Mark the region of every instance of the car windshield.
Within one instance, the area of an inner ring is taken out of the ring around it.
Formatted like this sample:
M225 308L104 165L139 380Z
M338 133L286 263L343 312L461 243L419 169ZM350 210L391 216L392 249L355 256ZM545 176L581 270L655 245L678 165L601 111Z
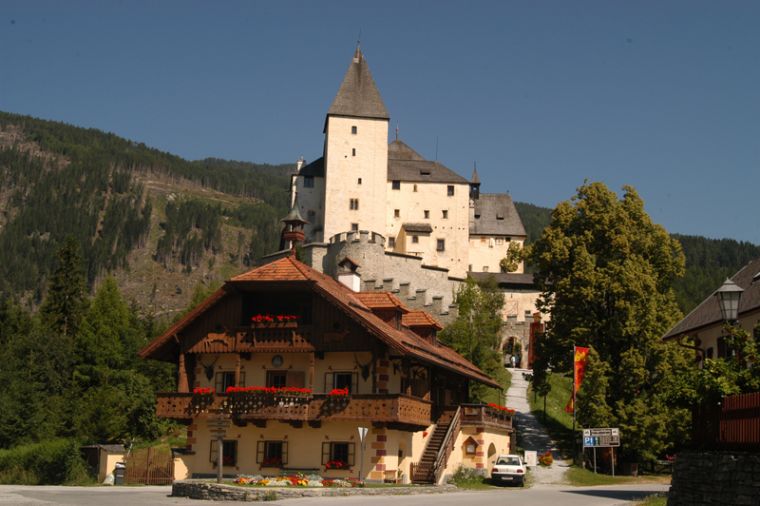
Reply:
M520 461L519 458L515 457L501 457L496 463L496 465L520 465Z

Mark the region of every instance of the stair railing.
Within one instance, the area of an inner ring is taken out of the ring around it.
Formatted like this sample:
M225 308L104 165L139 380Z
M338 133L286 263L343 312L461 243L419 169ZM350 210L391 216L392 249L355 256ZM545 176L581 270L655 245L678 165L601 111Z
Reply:
M437 485L445 468L454 445L456 437L460 430L461 420L461 406L459 406L453 416L440 447L432 470L434 477L434 484Z

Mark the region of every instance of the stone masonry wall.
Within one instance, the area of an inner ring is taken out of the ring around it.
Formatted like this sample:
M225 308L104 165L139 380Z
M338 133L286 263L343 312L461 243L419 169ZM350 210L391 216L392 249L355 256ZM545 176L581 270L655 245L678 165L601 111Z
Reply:
M678 454L667 504L671 506L734 505L760 505L760 452L699 451L686 451Z

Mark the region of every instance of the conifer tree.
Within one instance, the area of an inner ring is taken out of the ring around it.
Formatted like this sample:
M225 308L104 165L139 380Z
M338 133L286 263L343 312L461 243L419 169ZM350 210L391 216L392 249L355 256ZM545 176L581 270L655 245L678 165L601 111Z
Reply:
M69 237L58 252L58 261L49 283L46 298L40 310L43 320L47 322L52 330L63 336L71 338L77 333L87 306L87 293L82 259L79 246L73 238Z

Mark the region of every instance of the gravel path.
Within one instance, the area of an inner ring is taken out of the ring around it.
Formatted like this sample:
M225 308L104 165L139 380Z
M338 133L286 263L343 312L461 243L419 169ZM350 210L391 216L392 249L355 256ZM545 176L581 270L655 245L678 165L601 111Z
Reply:
M512 376L511 385L506 394L506 406L516 410L515 419L517 438L517 445L524 450L534 450L541 454L550 449L555 460L551 467L537 466L531 469L533 483L552 484L564 483L564 475L571 462L570 460L560 460L560 453L555 443L541 424L531 412L527 398L528 381L524 378L523 374L530 374L532 370L522 369L508 369Z

